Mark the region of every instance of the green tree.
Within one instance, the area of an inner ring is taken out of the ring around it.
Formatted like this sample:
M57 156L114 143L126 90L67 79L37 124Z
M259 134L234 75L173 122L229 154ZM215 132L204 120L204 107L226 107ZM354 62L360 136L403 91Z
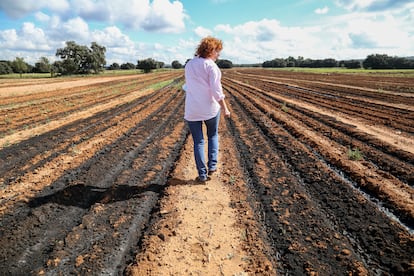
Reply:
M16 58L12 63L12 67L14 72L20 74L20 77L22 77L22 73L24 73L28 71L28 66L26 62L25 63L24 58L22 58L16 57Z
M121 64L120 69L124 70L128 70L137 69L136 67L137 67L135 64L128 62L126 63Z
M64 71L63 66L63 62L61 61L55 61L51 66L51 77L54 77L58 74L62 74Z
M298 56L298 57L295 61L295 67L301 67L304 61L304 57L302 56Z
M361 67L361 61L357 60L346 60L342 62L342 63L345 68L352 69L360 69Z
M367 56L367 57L363 62L363 67L366 69L407 69L414 68L414 62L411 60L406 58L396 57L392 57L385 54L374 54Z
M401 69L414 69L414 60L411 60L407 58L399 57L395 57L393 60L394 68Z
M120 69L120 65L117 63L115 62L111 64L108 68L108 70L119 70Z
M221 68L231 68L233 67L233 63L230 60L220 59L218 61L217 59L217 63L216 61L218 67Z
M46 57L41 57L38 62L35 63L34 72L41 73L46 73L50 72L51 66L50 62L49 61Z
M58 56L62 59L61 70L61 74L87 74L92 72L97 73L102 72L106 63L105 56L106 48L97 44L98 43L93 42L90 49L86 46L77 44L73 41L66 41L66 47L57 49L56 56Z
M89 62L90 68L93 72L98 73L103 71L106 64L105 56L106 48L103 46L101 46L95 42L91 42L91 49L89 55Z
M77 44L73 41L66 41L66 47L57 49L56 56L59 56L62 60L61 68L60 73L67 75L79 73L83 72L85 68L86 59L88 55L88 50L86 46L82 46Z
M296 65L296 61L294 57L290 56L286 59L286 66L289 67L295 67Z
M391 57L385 54L376 54L374 55L369 55L363 62L363 67L366 69L370 69L368 68L375 69L392 69Z
M322 61L322 67L330 68L334 67L338 67L338 61L334 60L336 59L331 58L327 58Z
M144 73L148 73L152 71L153 69L157 69L161 67L162 62L158 62L151 58L147 58L147 59L137 61L137 69L140 69L144 71Z
M275 59L268 61L263 62L262 67L280 68L286 67L286 60L281 58L275 58Z
M0 75L9 74L13 73L13 69L11 65L11 62L9 61L2 61L4 60L0 61Z
M174 60L171 65L173 69L179 69L183 67L183 66L178 60Z

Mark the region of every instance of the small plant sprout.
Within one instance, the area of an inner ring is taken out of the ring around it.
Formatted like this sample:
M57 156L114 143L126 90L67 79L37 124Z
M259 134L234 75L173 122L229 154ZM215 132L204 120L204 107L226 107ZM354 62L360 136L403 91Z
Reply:
M348 152L347 154L349 159L352 160L357 161L361 160L363 156L359 149L357 148L353 148L355 149L348 148Z
M71 147L71 152L72 156L78 155L80 152L80 151L77 146L76 144L72 144Z
M4 121L6 124L10 124L12 120L11 121L11 117L10 119L6 114L5 117Z
M282 107L281 105L281 110L284 112L288 112L289 111L289 107L288 109L286 102L283 102Z
M241 240L246 241L247 241L247 229L242 229L241 232L241 238L240 236Z

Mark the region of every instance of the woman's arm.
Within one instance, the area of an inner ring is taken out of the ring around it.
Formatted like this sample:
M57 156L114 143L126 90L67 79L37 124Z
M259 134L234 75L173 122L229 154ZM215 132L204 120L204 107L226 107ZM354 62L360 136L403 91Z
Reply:
M227 117L231 116L230 115L230 111L228 109L225 101L224 98L218 102L220 105L222 109L223 111L224 109L224 115Z

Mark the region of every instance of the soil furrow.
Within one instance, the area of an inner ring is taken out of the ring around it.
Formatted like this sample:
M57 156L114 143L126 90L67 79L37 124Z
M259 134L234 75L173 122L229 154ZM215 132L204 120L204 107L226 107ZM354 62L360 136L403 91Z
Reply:
M399 76L394 76L391 74L365 74L329 73L325 74L309 73L304 72L300 73L280 70L245 69L247 70L235 70L236 74L241 75L246 78L256 79L259 74L261 79L267 79L278 80L285 83L295 82L304 83L316 83L338 87L360 88L364 88L363 93L367 97L374 97L381 98L380 92L398 96L402 94L408 95L414 93L413 77L401 75Z
M405 109L390 107L383 105L358 101L341 96L341 94L345 94L345 92L340 91L340 95L331 96L326 96L327 92L324 90L315 91L305 86L294 86L282 84L268 83L255 79L253 85L253 86L262 87L267 91L273 91L273 93L287 97L294 98L299 98L303 101L325 108L332 111L339 112L352 116L363 117L369 123L372 121L378 121L383 125L385 125L414 134L414 128L412 127L414 118L411 111Z
M233 117L236 122L244 122L235 125L233 135L248 175L252 194L249 200L254 208L261 216L272 242L274 253L275 266L280 274L296 275L317 273L323 271L328 274L339 274L356 273L365 269L357 252L353 252L351 243L341 233L336 230L325 213L320 211L319 207L305 189L300 178L295 177L288 165L284 162L281 156L274 149L271 141L265 139L264 134L259 129L257 123L250 120L250 115L245 108L242 102L237 109L236 104L232 102L232 107L237 116ZM238 96L235 102L239 101Z
M152 142L147 145L145 151L139 151L134 153L129 165L122 161L125 169L117 175L111 186L92 207L90 212L84 216L80 225L75 227L65 238L65 244L59 244L49 255L49 260L46 267L39 268L38 271L43 271L50 275L73 273L95 273L108 275L121 274L133 257L132 252L138 252L136 247L149 220L151 214L158 201L167 180L167 176L184 143L187 132L182 123L173 127L172 123L177 119L175 115L167 120L169 125L164 125L154 132L156 138L150 138ZM155 145L154 139L159 139L162 144L169 145L166 141L176 140L174 146L166 146L162 149ZM155 168L148 174L147 167ZM178 111L172 113L181 115Z
M361 166L357 166L352 162L340 157L345 155L346 149L342 149L338 146L329 141L321 142L322 137L316 137L317 134L313 134L308 130L309 135L304 135L306 132L303 127L297 126L290 119L283 116L279 116L280 112L276 112L272 111L274 104L268 104L264 101L258 101L245 92L238 92L245 97L259 110L265 114L260 118L260 122L267 127L272 127L278 123L286 129L296 138L308 146L308 148L318 151L320 156L324 157L328 163L341 170L350 177L363 189L375 198L383 202L385 206L391 209L409 228L413 228L414 222L414 216L413 209L414 205L412 200L414 193L413 189L372 166L370 162L361 162ZM377 174L384 178L381 184L375 179ZM407 173L411 178L412 170L408 169ZM300 118L300 122L307 121L307 118ZM315 126L312 131L319 129ZM333 149L338 148L338 150Z
M316 112L311 111L294 104L283 105L283 100L281 100L271 92L262 91L258 92L250 89L250 93L267 101L277 101L273 105L280 105L282 110L285 108L285 113L293 116L298 120L303 122L319 132L341 144L352 149L357 148L363 153L365 157L371 159L377 166L408 184L413 181L414 161L414 155L400 150L394 146L383 142L357 130L352 126L340 122L334 118L322 115ZM311 118L316 119L312 122ZM286 125L290 125L287 121ZM273 112L269 111L269 114Z
M121 82L115 86L108 86L100 84L98 87L91 87L85 92L83 87L78 88L79 92L70 96L48 97L48 102L31 102L29 106L25 107L18 107L12 110L6 110L4 115L0 113L0 117L5 116L5 123L3 129L0 121L0 132L8 132L31 128L36 125L40 125L69 115L77 112L98 106L120 97L125 97L130 94L142 90L150 85L146 80L131 80L127 82ZM168 79L167 77L157 79L157 81L162 81ZM21 114L28 114L22 118Z
M271 92L250 90L248 94L252 95L256 98L260 98L274 106L280 106L281 110L285 109L285 113L304 123L313 129L348 148L353 149L358 148L363 154L365 159L371 160L378 167L397 178L406 183L412 183L414 180L413 170L414 172L414 154L403 151L392 145L381 141L372 137L350 125L342 123L336 119L328 116L322 115L316 112L302 108L298 105L292 104L287 105L280 99ZM271 118L272 110L266 111ZM289 127L289 122L285 122L285 126Z
M80 224L82 217L94 203L108 200L108 195L114 192L109 189L120 175L124 168L130 166L133 160L139 157L141 163L150 162L154 163L153 159L160 160L160 156L149 152L144 154L143 150L147 147L152 145L156 139L170 134L175 128L167 126L176 120L180 113L176 110L182 108L183 100L181 96L179 101L175 100L169 100L166 106L158 105L158 109L153 112L151 121L147 118L132 131L126 134L125 139L119 139L106 150L109 154L105 155L99 154L95 155L94 160L72 172L68 172L63 177L30 201L28 206L14 209L22 214L28 207L35 211L39 210L43 217L49 216L47 220L39 224L37 217L30 214L24 219L20 216L10 215L14 218L1 225L6 228L8 224L15 225L22 225L17 227L17 233L11 230L4 230L2 240L17 239L21 238L23 243L29 243L22 248L32 248L24 255L24 260L16 267L10 267L9 271L28 273L35 267L42 267L52 248L64 242L65 232ZM160 151L160 154L167 154L171 158L166 161L163 171L153 174L152 178L157 177L161 183L165 182L167 171L171 166L177 153L177 147L183 146L181 142L171 148L172 152ZM10 256L21 255L11 247L3 256L5 272L8 268L7 263L11 264L15 263ZM56 226L52 234L45 237L41 230L50 227L50 223ZM157 115L161 110L170 116L167 121ZM62 210L62 214L55 213L50 211L57 204ZM124 190L123 197L116 199L127 204L125 198L128 194L128 190ZM56 259L47 262L53 267ZM186 132L180 131L179 136L184 137ZM63 216L66 224L59 223ZM71 215L73 209L76 209L75 215ZM144 131L150 131L151 135L145 133ZM23 239L30 236L30 240ZM128 236L123 232L124 238ZM158 125L154 130L153 125ZM151 202L157 202L153 198ZM45 256L43 252L49 252ZM146 176L143 172L141 177ZM144 128L138 127L142 124ZM104 157L111 157L110 160ZM19 222L14 221L19 218Z
M42 80L12 80L0 85L0 128L13 127L0 135L0 275L144 275L153 276L174 274L219 275L414 275L414 188L413 184L414 158L413 127L414 79L403 74L319 74L257 68L235 68L223 71L223 85L231 115L220 122L220 154L218 169L206 184L197 183L191 139L183 117L185 93L181 89L184 80L182 69L142 75ZM34 128L23 129L25 120L33 120ZM10 110L9 118L2 112Z
M404 235L405 230L385 215L374 205L360 195L348 184L334 173L305 147L297 142L291 135L287 134L283 128L277 127L270 127L264 124L262 119L265 114L252 107L251 101L239 96L234 96L245 108L249 107L248 116L254 120L272 142L272 146L289 164L302 180L309 196L317 205L326 212L327 216L338 229L338 233L348 233L351 239L357 242L354 246L355 253L362 248L361 254L371 271L395 272L400 271L409 266L410 260L407 254L411 249L413 242L407 234ZM392 253L392 257L388 255L384 257L384 252L380 251L373 253L371 248L385 248ZM397 245L389 246L389 241L396 241Z
M28 171L33 170L43 165L50 160L60 155L69 153L86 139L88 140L95 136L100 136L108 129L113 128L121 122L123 122L129 118L133 118L136 113L140 118L145 114L145 110L151 108L151 102L158 103L162 97L164 97L162 89L148 95L144 95L132 101L116 107L109 110L105 110L91 117L86 118L64 126L56 130L34 137L19 144L5 148L0 151L0 174L6 186L11 182ZM22 166L23 164L32 164L29 167ZM14 154L19 151L21 154ZM50 152L49 156L46 152Z

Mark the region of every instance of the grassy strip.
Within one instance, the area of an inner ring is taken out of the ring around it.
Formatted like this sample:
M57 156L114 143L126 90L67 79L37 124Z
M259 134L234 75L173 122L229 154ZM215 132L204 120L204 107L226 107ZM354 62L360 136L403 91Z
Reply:
M152 84L148 87L150 89L157 90L167 86L173 82L174 80L175 79L170 79L168 80Z
M381 69L383 70L377 69L348 69L339 67L329 68L311 68L289 67L284 68L270 68L270 70L290 71L295 72L303 72L323 74L330 73L334 73L357 74L372 74L385 75L389 75L393 77L414 77L414 69Z
M51 74L49 73L25 73L20 76L20 74L16 73L12 73L14 74L10 74L0 75L0 79L24 79L43 78L51 78Z
M102 73L98 74L89 74L87 75L83 74L75 75L77 74L66 76L59 76L59 78L64 77L90 77L113 76L131 75L138 74L143 74L143 71L139 69L133 69L129 70L104 70ZM17 73L12 73L14 74L10 74L0 75L0 79L22 79L51 78L51 74L49 73L24 73L21 75ZM157 69L152 71L152 73L163 72L172 70L174 69L164 68L160 68L162 69Z

